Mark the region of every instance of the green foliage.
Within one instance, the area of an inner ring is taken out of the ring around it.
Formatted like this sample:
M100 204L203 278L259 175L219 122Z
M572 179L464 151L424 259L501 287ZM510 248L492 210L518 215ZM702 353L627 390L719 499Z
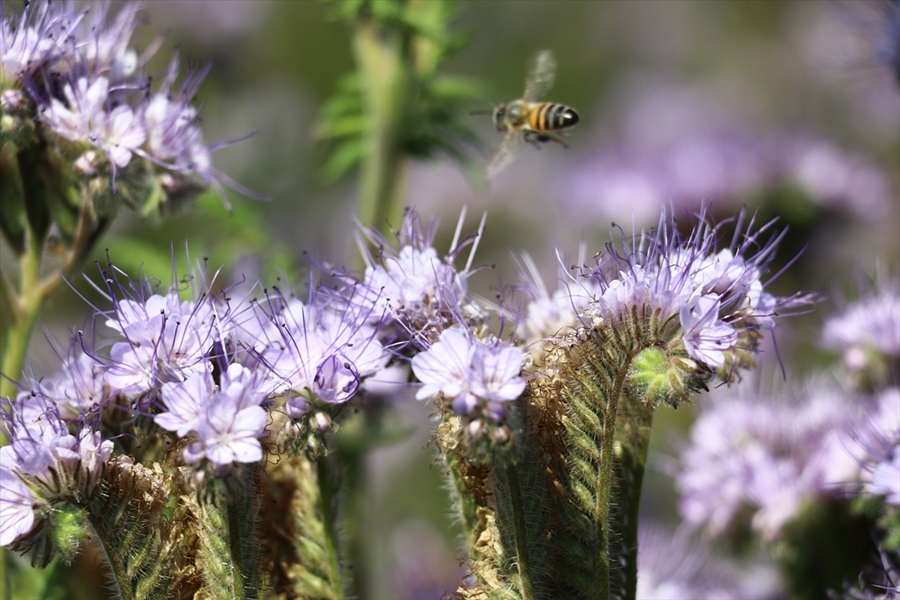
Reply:
M467 147L476 144L477 138L466 125L463 118L483 95L476 83L464 78L438 73L441 62L463 46L467 40L465 36L449 31L448 24L454 13L453 3L443 0L422 1L410 0L371 1L365 0L335 1L336 15L349 23L353 29L374 28L385 44L396 47L397 68L403 70L407 82L403 87L396 136L396 152L401 156L423 159L446 155L463 164L467 163ZM366 73L362 64L360 70L342 77L335 94L325 104L321 112L317 138L332 146L322 171L327 181L336 181L365 159L371 138L382 127L371 96L379 82Z

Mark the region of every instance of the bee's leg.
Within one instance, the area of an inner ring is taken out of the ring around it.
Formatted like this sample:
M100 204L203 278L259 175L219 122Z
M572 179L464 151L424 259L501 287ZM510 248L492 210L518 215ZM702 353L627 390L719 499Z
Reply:
M557 143L563 146L563 147L568 148L568 146L563 139L561 135L556 133L550 132L542 132L539 141L543 142L547 142L552 141Z
M537 132L529 130L524 130L524 137L525 141L534 146L535 148L540 149L541 147L540 143L546 141L543 135Z

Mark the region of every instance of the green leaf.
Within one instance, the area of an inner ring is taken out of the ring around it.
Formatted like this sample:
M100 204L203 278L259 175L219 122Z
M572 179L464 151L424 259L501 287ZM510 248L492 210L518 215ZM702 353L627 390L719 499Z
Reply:
M362 160L364 153L364 145L361 141L353 140L340 145L331 155L323 168L324 176L328 182L333 182L339 179Z

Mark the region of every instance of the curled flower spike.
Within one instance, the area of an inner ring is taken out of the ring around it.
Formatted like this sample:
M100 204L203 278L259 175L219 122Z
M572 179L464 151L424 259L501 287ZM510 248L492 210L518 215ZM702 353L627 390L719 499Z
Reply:
M47 518L49 506L68 497L88 498L94 493L103 465L112 455L113 445L111 441L102 439L101 433L86 425L81 426L76 435L70 434L68 423L61 418L58 408L52 400L38 393L24 392L17 397L16 401L7 403L2 416L4 433L10 444L0 449L0 512L5 518L0 533L4 545L11 545L29 532L36 521Z
M758 231L754 231L754 218L746 222L744 214L734 223L735 232L731 248L716 251L722 229L731 222L714 225L706 221L705 213L701 213L699 223L687 238L682 238L674 222L663 214L653 234L641 234L629 245L608 245L606 251L598 257L596 268L589 276L599 289L599 296L582 311L582 324L588 328L593 323L627 324L633 319L634 311L650 316L660 327L677 326L667 343L681 345L696 369L717 373L725 381L731 380L739 367L753 365L752 353L757 346L761 331L775 329L775 318L812 305L813 297L806 294L780 299L765 291L764 273L784 232L772 232L773 223L766 224Z

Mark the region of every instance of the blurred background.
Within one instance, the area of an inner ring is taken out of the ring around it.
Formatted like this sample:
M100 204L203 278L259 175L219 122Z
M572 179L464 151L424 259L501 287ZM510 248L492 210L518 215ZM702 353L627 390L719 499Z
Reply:
M530 252L549 283L558 278L557 250L571 262L583 240L591 256L607 240L613 222L640 228L654 225L662 205L686 216L708 201L715 216L732 216L745 205L765 220L776 217L791 228L782 249L782 265L802 251L797 263L772 286L776 292L854 290L853 282L882 268L896 275L900 258L900 103L896 57L897 39L885 17L888 1L568 1L460 1L451 30L468 35L469 43L443 65L442 72L468 77L482 87L485 98L473 111L521 96L530 59L540 48L554 51L559 65L555 86L544 99L576 107L582 119L564 147L526 148L519 160L487 184L474 182L460 165L449 160L413 164L408 181L408 205L443 224L435 247L445 252L462 207L468 207L467 231L474 231L483 212L488 212L487 229L474 263L497 266L473 279L474 291L490 297L501 283L518 279L513 254ZM327 151L315 139L320 109L354 65L348 26L336 18L333 4L309 0L184 0L147 3L134 47L143 47L165 30L166 42L147 70L161 73L175 50L187 61L213 66L197 97L207 142L254 136L215 153L215 167L271 200L257 201L231 193L232 215L213 192L181 213L150 223L130 214L119 220L105 243L114 262L168 279L172 254L208 258L232 280L305 282L309 257L350 265L356 253L353 233L358 184L353 174L333 184L321 175ZM459 558L438 462L428 446L431 407L411 400L397 403L397 417L410 432L408 438L371 456L370 552L374 562L376 598L436 598L455 589L466 568ZM654 521L677 527L675 496L666 468L691 420L691 409L659 414L651 456L656 468L645 486L644 509ZM818 330L831 305L826 302L818 313L797 318L777 335L788 380L798 379L816 365ZM59 339L90 312L73 290L64 290L54 299L47 332ZM458 114L484 142L471 150L475 163L486 163L500 139L489 116ZM772 348L762 353L759 388L783 377ZM35 338L30 365L52 356L48 342Z

